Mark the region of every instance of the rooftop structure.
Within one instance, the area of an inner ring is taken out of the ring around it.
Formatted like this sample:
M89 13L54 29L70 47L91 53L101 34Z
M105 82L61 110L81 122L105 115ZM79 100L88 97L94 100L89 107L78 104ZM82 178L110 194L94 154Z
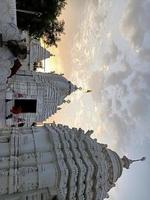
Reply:
M22 37L25 38L26 38L26 45L28 50L28 54L26 59L23 61L22 62L22 69L27 70L34 70L35 72L36 68L40 68L40 65L42 69L43 68L42 61L43 61L48 58L51 58L49 57L53 55L46 49L47 48L42 47L40 41L37 40L30 37L27 31L23 31L22 33Z

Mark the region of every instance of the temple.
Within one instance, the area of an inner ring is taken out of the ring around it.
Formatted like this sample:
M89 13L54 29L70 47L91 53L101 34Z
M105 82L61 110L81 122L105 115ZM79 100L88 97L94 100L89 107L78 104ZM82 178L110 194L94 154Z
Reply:
M135 160L128 159L125 155L122 159L116 152L109 149L106 144L97 143L97 140L91 138L92 130L85 132L81 129L73 128L59 124L45 124L42 126L36 126L36 122L42 122L62 108L58 107L65 102L70 103L70 100L64 99L77 89L83 89L74 85L64 77L53 72L49 73L42 73L33 71L33 64L42 60L50 56L49 52L40 47L39 43L32 44L29 42L26 48L22 49L23 45L19 44L22 40L21 36L16 24L16 4L15 0L0 1L1 14L0 29L1 48L0 51L0 65L1 69L0 78L0 200L102 200L109 197L109 192L111 188L115 186L116 181L121 177L124 168L128 169L133 162L145 160L145 157ZM25 49L26 54L20 52ZM19 49L17 52L13 45ZM87 90L86 93L92 92Z
M6 20L0 21L0 64L1 69L0 78L0 127L4 127L29 126L34 125L38 122L42 122L62 108L58 107L65 102L69 102L65 98L73 92L78 89L78 88L69 81L61 74L56 74L53 72L49 73L45 73L35 72L38 65L43 60L51 56L50 52L41 46L40 42L29 37L23 37L18 28L15 21L10 17L10 22ZM7 9L14 11L15 1L11 5L9 0ZM8 11L4 14L7 16Z
M53 73L43 73L24 70L19 70L8 82L9 87L7 88L6 92L4 116L6 126L14 126L20 123L24 123L25 126L31 126L35 122L42 122L55 113L60 109L59 106L65 102L65 98L73 92L78 89L77 86L74 85L64 77L60 75Z
M24 70L28 70L35 71L39 68L43 68L44 71L43 61L42 63L42 61L46 59L51 57L52 55L46 48L42 47L40 41L37 40L30 37L28 33L28 32L23 31L25 32L22 33L22 37L25 38L26 38L26 42L25 42L27 47L28 53L27 57L26 59L22 61L22 69Z
M82 129L70 128L61 124L57 125L53 123L52 125L45 124L43 127L9 128L0 129L0 199L15 200L70 200L102 200L109 197L108 193L111 188L114 187L116 182L121 175L124 167L128 168L132 161L126 157L120 158L117 153L107 148L107 145L98 143L90 137L91 131L85 133ZM134 162L140 160L134 160ZM145 158L139 159L144 160Z

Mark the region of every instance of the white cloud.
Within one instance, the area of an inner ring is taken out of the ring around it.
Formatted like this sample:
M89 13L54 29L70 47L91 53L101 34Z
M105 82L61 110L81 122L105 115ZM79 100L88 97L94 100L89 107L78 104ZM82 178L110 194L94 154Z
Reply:
M109 48L109 52L105 53L102 58L103 65L106 65L107 67L107 65L115 63L117 59L117 57L119 54L120 53L118 48L114 42L112 42L111 44L110 42Z
M150 7L150 1L148 0L142 0L144 1L138 0L129 0L125 10L124 11L124 12L121 24L121 30L125 38L127 38L131 47L135 49L136 50L140 48L141 53L141 57L146 59L146 58L150 59L149 58L145 56L146 50L149 52L150 50L150 45L148 49L143 46L143 45L145 38L150 36L150 22L149 24L150 18L150 11L149 13Z
M102 0L94 1L90 0L85 2L78 25L79 29L74 34L71 51L71 67L72 71L71 78L82 85L89 85L89 88L93 90L91 94L91 98L85 94L72 105L70 110L67 110L68 113L76 109L76 115L71 118L72 124L84 128L94 129L99 140L118 150L121 154L126 153L134 158L135 157L142 154L150 154L147 141L150 137L150 88L150 71L149 66L150 56L150 11L150 0L117 0L115 3L108 0ZM143 200L148 200L148 191L146 187L139 185L136 190L136 183L137 179L133 179L131 172L130 177L122 178L122 184L115 199L130 200L130 193L133 191L132 199L138 199L141 194L145 193ZM135 175L140 178L143 171L139 169L135 168ZM144 175L149 172L146 166ZM142 184L144 186L144 180L142 179ZM142 192L139 191L141 186ZM64 119L62 114L61 119ZM129 194L126 193L129 189ZM136 149L138 145L138 152ZM129 182L132 184L129 186ZM125 187L127 188L125 193Z

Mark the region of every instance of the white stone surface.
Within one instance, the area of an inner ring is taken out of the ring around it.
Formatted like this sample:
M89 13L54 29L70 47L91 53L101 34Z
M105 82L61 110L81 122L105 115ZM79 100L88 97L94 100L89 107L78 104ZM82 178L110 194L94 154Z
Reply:
M4 127L5 125L5 90L1 90L0 93L0 128Z
M3 41L7 41L12 39L16 40L20 40L20 33L16 25L16 1L14 0L0 0L0 33L2 34L3 40ZM5 125L6 110L5 109L5 98L6 93L5 91L8 85L6 84L7 78L10 74L11 72L10 68L14 65L14 57L10 51L4 46L2 47L0 47L0 127L4 127Z
M29 70L33 71L34 65L33 67L34 62L39 62L39 63L44 60L50 57L51 56L50 52L46 49L42 47L40 41L37 40L30 37L28 31L23 31L22 34L22 38L26 38L26 44L29 54L28 53L27 58L22 61L22 69L25 70Z
M14 91L10 98L10 95L11 91L6 90L8 91L6 93L7 97L9 95L8 99L12 99L12 102L16 99L36 100L36 111L35 113L29 112L17 114L16 116L14 115L15 118L20 118L25 120L27 126L29 126L34 122L41 122L45 120L52 115L56 113L59 108L57 107L60 105L64 103L64 99L78 88L74 85L64 77L60 75L52 73L45 73L35 72L24 70L19 70L16 75L9 80L8 84L12 91ZM14 118L12 118L12 122L10 124L10 120L9 120L7 125L11 125L15 123L16 125ZM23 97L18 97L14 94L21 94L22 96ZM9 116L10 112L6 114Z
M34 39L33 38L30 42L29 46L30 50L30 65L33 65L34 62L39 62L45 59L50 57L50 54L45 48L41 47L40 42Z
M0 18L3 23L12 23L16 24L16 0L0 0Z
M0 3L0 33L2 34L3 40L3 41L7 41L11 39L18 40L20 40L21 37L18 29L16 25L16 4L15 0L1 0ZM13 65L14 58L10 51L4 46L2 47L0 47L0 90L4 90L2 89L6 88L6 82L7 78L10 74L10 69Z
M116 181L121 175L118 171L118 166L122 168L121 160L117 154L111 150L107 149L106 145L100 144L94 140L87 134L85 134L83 130L74 128L72 129L66 126L52 124L50 125L46 125L42 127L26 128L17 128L13 129L9 128L5 129L0 129L0 181L0 199L14 200L24 199L30 199L32 193L35 200L52 200L52 196L56 195L58 200L67 200L65 199L74 200L102 200L107 197L109 191L114 185ZM41 192L44 196L44 198L41 197Z

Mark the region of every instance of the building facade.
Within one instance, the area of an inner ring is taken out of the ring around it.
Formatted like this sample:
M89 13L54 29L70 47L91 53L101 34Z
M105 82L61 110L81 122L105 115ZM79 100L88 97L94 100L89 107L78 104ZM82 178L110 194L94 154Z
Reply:
M85 133L82 129L70 128L67 126L53 124L49 125L47 124L42 127L10 128L0 129L0 199L7 200L67 200L102 200L109 197L108 193L111 188L115 186L115 183L121 175L124 167L128 168L131 162L133 162L126 157L120 158L117 153L107 148L107 145L97 143L96 139L91 139L92 130Z

